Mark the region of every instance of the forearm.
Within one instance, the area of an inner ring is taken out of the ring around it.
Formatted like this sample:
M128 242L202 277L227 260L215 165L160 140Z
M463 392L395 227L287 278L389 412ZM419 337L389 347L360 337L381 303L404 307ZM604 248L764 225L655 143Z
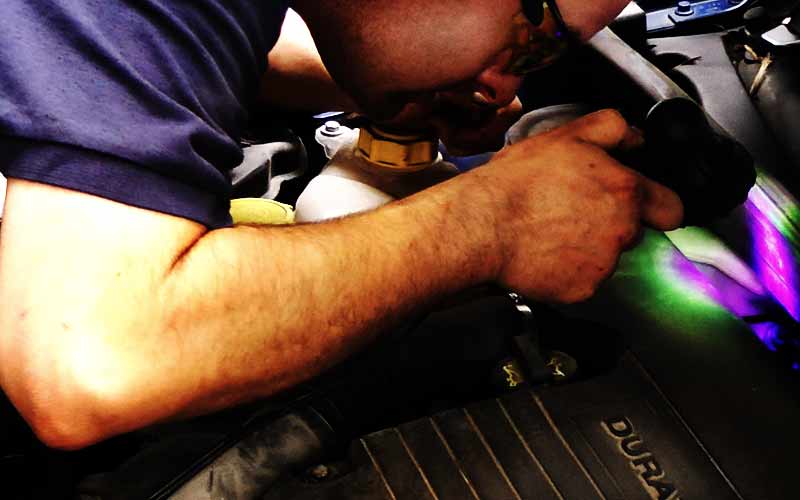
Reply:
M97 255L63 255L49 262L49 256L27 255L28 260L41 262L37 276L5 276L20 291L48 275L61 271L64 284L31 297L6 289L9 307L3 313L3 347L23 354L4 356L3 387L48 444L63 447L76 447L173 417L200 414L276 393L314 376L349 355L413 310L446 294L492 278L499 258L485 229L493 227L489 212L471 211L472 204L459 201L479 197L468 176L373 212L323 224L288 227L241 227L180 235L194 239L183 246L156 239L167 238L168 228L145 241L121 240L116 226L105 234L113 241L120 238L119 245L104 252L110 262L99 261ZM106 276L117 277L101 288L90 285ZM119 234L138 234L136 220ZM86 214L98 214L97 207L88 206ZM114 217L115 205L105 212ZM17 257L6 254L9 263Z
M185 350L189 339L194 352L186 358L196 362L184 366L186 383L197 383L199 373L204 377L201 385L186 405L190 413L204 412L291 387L342 360L378 333L405 317L413 309L442 296L490 278L495 258L484 235L471 234L460 224L468 214L455 210L454 194L461 186L457 183L375 212L324 224L279 228L240 227L211 233L199 241L172 272L162 291L171 310L170 323ZM189 395L185 388L174 387L164 392Z
M286 110L325 111L337 110L346 111L357 111L357 107L348 95L335 84L322 62L310 33L304 22L296 12L288 10L279 39L268 55L268 68L260 83L259 104Z

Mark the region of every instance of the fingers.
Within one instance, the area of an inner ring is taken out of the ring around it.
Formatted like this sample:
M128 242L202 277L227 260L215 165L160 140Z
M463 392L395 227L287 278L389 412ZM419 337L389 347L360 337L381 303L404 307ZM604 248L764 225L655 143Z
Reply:
M683 203L677 194L668 188L658 183L640 175L642 188L644 193L641 209L641 216L643 221L648 225L656 229L663 231L667 231L677 229L680 225L683 219L684 214Z
M636 127L630 126L625 136L617 148L619 151L626 152L641 148L645 143L644 135L642 131Z
M619 168L617 172L617 178L613 185L615 191L633 205L627 205L634 210L636 220L642 222L646 225L661 231L669 231L680 227L684 215L683 204L679 196L675 192L661 184L650 179L637 172L630 169L621 164L617 164ZM632 234L630 240L634 240L636 236ZM607 177L606 182L610 181Z
M642 146L644 141L642 133L629 125L617 110L603 110L585 116L563 127L559 131L581 141L600 147L608 151L613 150L629 150ZM678 195L670 189L635 172L631 171L637 178L642 195L640 207L641 219L644 223L658 230L666 231L678 228L683 220L683 205Z
M607 109L584 116L554 131L554 134L565 135L584 142L595 145L609 151L619 149L632 149L643 144L642 134L637 130L631 127L618 111Z

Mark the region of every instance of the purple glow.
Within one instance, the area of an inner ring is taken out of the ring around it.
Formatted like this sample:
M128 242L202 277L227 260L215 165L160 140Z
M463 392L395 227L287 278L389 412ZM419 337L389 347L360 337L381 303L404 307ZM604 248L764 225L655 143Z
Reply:
M737 317L744 317L759 314L763 308L760 302L764 299L754 294L733 279L713 268L693 262L677 252L671 255L669 266L671 270L689 289L729 311Z
M683 282L681 293L687 297L686 292L690 290L704 302L712 301L740 318L755 318L779 303L793 319L800 322L800 256L790 238L793 233L786 211L780 208L757 187L752 190L744 206L746 222L752 244L750 266L769 297L752 291L712 265L707 266L701 263L694 263L678 252L672 253L664 262L678 282ZM783 327L777 323L766 321L762 323L750 323L750 328L768 349L776 351L784 347ZM800 371L800 361L792 365L793 370ZM791 209L800 211L794 204Z
M765 196L754 189L745 205L753 246L754 262L755 270L761 281L770 293L787 311L796 320L800 320L800 295L797 284L798 274L796 259L791 245L764 213L770 207L761 198Z
M800 363L796 362L792 364L792 369L796 371L800 371Z
M691 261L680 253L676 251L671 257L670 267L677 276L693 290L701 294L719 304L722 298L720 292L713 285L705 274Z
M778 347L782 342L779 335L781 329L774 323L767 322L763 323L759 323L751 325L752 330L765 345L772 351L777 351Z

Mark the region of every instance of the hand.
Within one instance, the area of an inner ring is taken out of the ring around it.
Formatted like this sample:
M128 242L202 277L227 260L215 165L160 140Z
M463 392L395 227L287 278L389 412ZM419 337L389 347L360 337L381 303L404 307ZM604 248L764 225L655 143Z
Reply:
M683 214L682 203L675 193L617 162L608 152L641 144L641 137L616 111L605 110L584 117L555 130L539 135L504 149L488 164L467 174L480 182L496 220L495 229L500 256L496 277L500 284L537 300L568 303L584 300L594 294L600 284L614 272L620 254L637 239L642 222L658 230L672 230L680 224Z

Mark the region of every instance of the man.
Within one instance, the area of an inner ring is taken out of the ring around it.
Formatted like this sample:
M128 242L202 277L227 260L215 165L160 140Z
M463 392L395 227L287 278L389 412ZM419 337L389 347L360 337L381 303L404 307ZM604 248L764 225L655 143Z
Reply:
M204 413L273 394L303 381L341 361L405 315L444 296L479 283L493 281L538 300L572 302L587 298L614 269L619 253L634 240L642 222L659 229L676 228L683 214L677 195L616 163L607 152L634 144L640 139L616 112L606 111L505 150L486 166L376 211L322 224L287 227L230 227L225 172L241 158L235 141L257 83L262 55L275 43L287 4L244 0L35 2L7 1L0 24L0 123L3 129L1 170L9 179L0 246L0 385L46 445L73 449L159 421ZM535 32L537 4L518 0L374 0L299 0L290 3L307 24L336 87L303 45L284 41L270 54L267 94L283 104L304 100L291 89L317 88L332 100L352 98L361 110L381 120L432 123L456 142L461 132L432 113L438 101L476 103L492 113L483 133L496 132L514 111L514 93L521 80L513 65L536 51L518 36ZM626 1L558 0L561 17L571 31L584 40L613 18Z

